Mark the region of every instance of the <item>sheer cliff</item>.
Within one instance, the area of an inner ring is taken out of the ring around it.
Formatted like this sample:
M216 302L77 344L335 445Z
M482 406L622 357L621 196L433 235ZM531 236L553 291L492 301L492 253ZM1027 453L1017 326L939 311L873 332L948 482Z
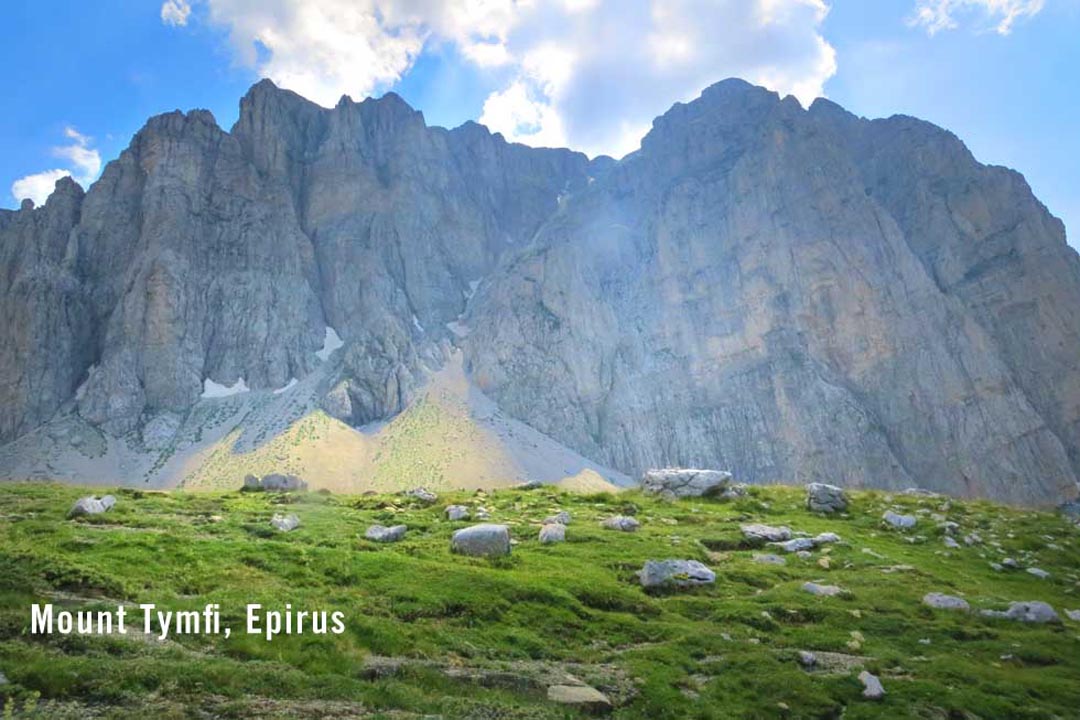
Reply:
M43 207L0 212L0 440L22 473L49 454L37 452L58 424L72 423L146 455L174 452L185 427L200 437L205 408L231 392L274 399L298 383L321 411L354 429L398 416L460 350L470 381L506 413L595 462L629 475L663 464L720 466L751 482L823 481L888 488L915 486L1019 502L1052 503L1075 495L1080 465L1080 259L1065 242L1064 230L1014 171L980 165L954 135L913 118L864 121L821 99L810 108L739 81L723 81L657 119L638 151L620 161L510 144L473 122L453 130L431 127L397 95L322 108L263 80L243 98L238 123L226 133L205 110L153 117L87 192L63 180Z

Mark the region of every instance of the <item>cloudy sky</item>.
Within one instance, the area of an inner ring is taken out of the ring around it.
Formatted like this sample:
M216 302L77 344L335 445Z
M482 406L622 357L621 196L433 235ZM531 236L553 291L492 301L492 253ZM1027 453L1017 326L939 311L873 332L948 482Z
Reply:
M36 2L12 3L5 7L0 59L7 71L0 125L0 205L13 208L23 196L42 201L58 177L68 174L87 187L150 115L174 109L209 108L224 128L236 120L238 99L255 80L265 76L328 107L345 93L356 99L393 90L423 112L429 123L451 127L473 118L517 141L619 156L633 150L655 116L718 80L735 75L797 97L805 106L821 94L868 118L904 113L926 118L956 132L982 161L1021 169L1050 210L1065 220L1074 246L1080 238L1080 0L168 0L59 2L44 13Z

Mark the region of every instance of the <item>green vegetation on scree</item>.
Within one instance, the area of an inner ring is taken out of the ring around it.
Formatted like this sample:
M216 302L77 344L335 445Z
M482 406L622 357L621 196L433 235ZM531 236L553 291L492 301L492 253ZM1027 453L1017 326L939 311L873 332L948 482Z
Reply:
M103 515L67 522L65 512L87 489L24 483L0 487L0 670L10 681L0 689L7 713L26 717L400 717L567 718L536 686L512 678L546 670L566 670L610 695L618 718L1023 718L1080 717L1080 624L1064 618L1063 609L1080 608L1080 531L1063 517L978 503L858 492L846 517L821 517L806 511L799 488L756 488L739 501L690 500L667 502L638 494L578 496L545 490L445 494L435 506L423 507L396 496L157 493L119 490L117 507ZM234 635L182 637L164 643L126 637L30 637L29 603L44 600L72 608L108 608L120 601L189 610L220 602ZM797 531L838 533L844 541L827 552L830 568L791 555L785 567L758 564L740 543L739 522L786 524ZM482 504L519 539L510 558L494 561L452 556L447 545L454 527L441 513L447 503ZM247 603L346 612L345 635L277 637L272 643L242 633L243 606ZM649 595L638 586L634 574L648 558L697 558L717 571L713 587ZM1039 626L926 608L919 600L929 591L963 595L975 609L1002 608L1014 600L1046 600L1062 615L1064 624ZM863 699L855 674L807 674L795 659L802 649L864 655L867 669L881 676L888 694L880 704ZM573 514L564 545L542 546L536 541L538 521L559 508ZM986 544L947 551L932 511L983 537ZM408 524L408 537L397 545L377 545L361 538L366 527L375 522ZM880 514L890 506L922 513L917 530L908 534L882 528ZM635 510L643 528L632 534L601 529L601 518ZM1049 570L1049 579L989 567L1006 555ZM851 592L845 597L815 597L798 589L808 579L836 584ZM287 535L269 530L269 517L282 510L298 514L303 525ZM374 655L406 660L398 672L377 676L365 671Z

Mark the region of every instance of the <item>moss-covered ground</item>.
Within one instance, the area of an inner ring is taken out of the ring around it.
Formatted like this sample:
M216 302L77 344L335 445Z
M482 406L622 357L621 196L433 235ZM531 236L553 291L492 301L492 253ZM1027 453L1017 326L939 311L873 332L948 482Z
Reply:
M44 484L0 486L0 674L0 702L15 717L341 717L562 718L576 713L547 700L546 687L568 674L608 695L618 718L1080 718L1080 626L1063 612L1080 607L1080 530L1060 515L931 497L857 493L844 516L819 516L804 509L801 489L756 488L744 499L666 501L633 493L587 496L541 489L446 493L431 507L394 495L144 492L117 489L118 504L107 514L67 521L64 514L86 489ZM76 610L154 603L162 609L196 610L217 602L233 634L176 636L162 642L142 635L30 635L30 605L36 601ZM507 523L516 542L510 557L490 561L450 554L450 534L469 523L445 521L442 508L451 503L489 508L492 522ZM789 525L794 531L839 533L842 542L780 566L756 563L738 528L744 521ZM243 631L246 604L344 612L346 630L339 635L250 636ZM920 598L932 591L964 596L975 609L1004 609L1011 600L1042 600L1056 607L1063 623L1034 625L924 607ZM715 586L646 594L634 575L650 558L697 559L717 572ZM565 544L539 545L539 520L561 508L573 515ZM406 540L388 546L366 541L362 532L372 523L408 525ZM879 702L864 699L856 675L862 666L881 677L888 695ZM798 662L798 650L837 653L838 665L808 673ZM884 528L880 515L889 508L918 515L918 526L908 533ZM636 534L602 529L602 518L632 512L643 524ZM303 524L291 533L277 533L268 524L274 512L295 512ZM810 579L846 589L840 597L814 597L799 588ZM941 522L956 522L960 548L946 549ZM1013 557L1021 569L994 570L990 564ZM1045 580L1022 570L1031 565L1048 571ZM974 532L982 541L968 546L961 538Z

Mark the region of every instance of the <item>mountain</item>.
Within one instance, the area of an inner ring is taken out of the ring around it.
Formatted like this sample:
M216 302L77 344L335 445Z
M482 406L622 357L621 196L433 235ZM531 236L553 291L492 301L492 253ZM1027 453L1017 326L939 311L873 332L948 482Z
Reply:
M741 480L758 483L824 481L882 488L916 487L1039 505L1075 497L1080 473L1080 257L1066 244L1064 231L1015 171L980 165L952 134L912 118L865 121L822 99L806 111L793 99L729 79L657 119L639 150L620 161L510 144L473 122L451 131L429 126L395 94L324 109L262 80L242 99L239 121L225 133L206 110L153 117L88 192L63 179L44 207L0 212L0 405L0 470L4 475L167 485L179 482L238 484L242 467L286 466L319 484L355 489L378 485L377 444L429 407L458 408L440 415L495 434L469 454L520 458L501 473L489 462L491 484L591 472L618 484L652 466L693 464L731 469ZM475 466L446 464L455 433L421 421L395 436L412 438L399 457L432 457L378 477L475 487ZM526 434L531 461L520 460Z

